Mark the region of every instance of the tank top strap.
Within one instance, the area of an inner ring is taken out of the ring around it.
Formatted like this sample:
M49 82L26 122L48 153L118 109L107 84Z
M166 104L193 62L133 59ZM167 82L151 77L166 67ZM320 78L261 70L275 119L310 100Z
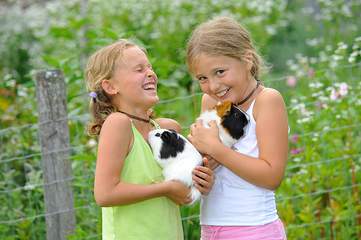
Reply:
M156 129L160 129L161 128L159 124L154 120L150 118L149 121L150 124ZM130 120L132 124L132 128L135 128L136 129L132 119L130 119Z
M154 120L150 118L151 119L149 119L151 124L152 124L155 129L160 129L160 125Z
M248 108L246 112L249 114L251 113L252 115L253 111L253 108L256 101L256 97L252 102L251 104Z

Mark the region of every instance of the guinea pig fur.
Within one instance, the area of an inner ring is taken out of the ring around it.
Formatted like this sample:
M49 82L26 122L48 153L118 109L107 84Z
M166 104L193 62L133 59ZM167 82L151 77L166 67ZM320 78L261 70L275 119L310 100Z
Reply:
M249 120L249 116L244 112L229 101L225 101L217 104L213 109L205 111L197 118L200 120L202 120L202 122L205 127L209 127L209 121L215 120L217 125L219 129L219 136L222 143L227 146L231 147L241 138L245 135L246 129L248 125Z
M185 184L186 186L191 187L191 192L192 204L200 198L201 194L197 188L193 185L192 176L192 170L197 166L202 164L202 156L190 142L183 136L172 130L162 129L156 129L149 132L148 139L150 145L154 156L156 160L163 169L163 175L166 180L177 180Z

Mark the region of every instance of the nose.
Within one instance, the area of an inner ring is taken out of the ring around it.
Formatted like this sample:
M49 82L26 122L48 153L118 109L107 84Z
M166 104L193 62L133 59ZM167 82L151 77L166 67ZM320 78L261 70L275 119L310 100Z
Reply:
M218 91L220 87L220 85L218 81L213 79L209 79L209 90L214 93Z
M157 78L157 76L153 69L149 68L147 72L147 78L155 77L156 80Z

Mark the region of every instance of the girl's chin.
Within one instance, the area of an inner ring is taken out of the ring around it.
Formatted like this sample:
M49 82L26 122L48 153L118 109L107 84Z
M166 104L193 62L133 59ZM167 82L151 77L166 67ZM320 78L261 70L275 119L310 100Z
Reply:
M155 103L158 103L159 102L159 98L156 94L155 99Z
M233 98L230 96L227 96L223 97L219 98L221 97L215 97L216 100L222 102L226 101L230 101L230 102L234 103L234 98Z
M147 101L148 101L154 105L158 103L159 102L159 98L158 95L153 95L155 96L149 96Z
M148 91L144 93L146 94L145 95L149 97L157 97L158 99L157 91Z

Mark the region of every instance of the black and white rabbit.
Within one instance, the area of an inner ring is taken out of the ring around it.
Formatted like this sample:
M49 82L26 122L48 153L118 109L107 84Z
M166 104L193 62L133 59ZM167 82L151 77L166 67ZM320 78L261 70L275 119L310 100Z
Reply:
M209 121L215 120L217 125L219 129L219 137L222 143L227 146L231 147L241 138L245 135L249 121L249 116L245 112L238 108L230 101L224 101L226 102L221 102L216 105L213 109L205 111L196 119L198 120L202 120L202 124L206 127L209 127Z
M149 132L148 139L150 145L154 156L157 161L163 169L163 175L166 180L177 180L183 183L187 186L191 188L191 195L192 201L190 204L194 203L200 198L201 194L198 189L194 185L192 179L192 170L197 166L202 165L202 156L190 142L183 136L172 130L162 129L156 129Z
M192 144L183 136L172 130L162 129L156 129L149 132L148 140L155 158L163 169L163 175L166 180L177 180L183 183L187 186L191 187L192 204L200 198L201 194L194 186L192 180L192 170L197 166L202 164L202 156ZM212 120L215 120L219 129L219 136L223 144L229 147L233 146L245 133L249 121L249 117L243 111L236 107L230 102L224 102L216 105L216 108L203 112L198 119L202 120L204 126L208 127L208 123Z

